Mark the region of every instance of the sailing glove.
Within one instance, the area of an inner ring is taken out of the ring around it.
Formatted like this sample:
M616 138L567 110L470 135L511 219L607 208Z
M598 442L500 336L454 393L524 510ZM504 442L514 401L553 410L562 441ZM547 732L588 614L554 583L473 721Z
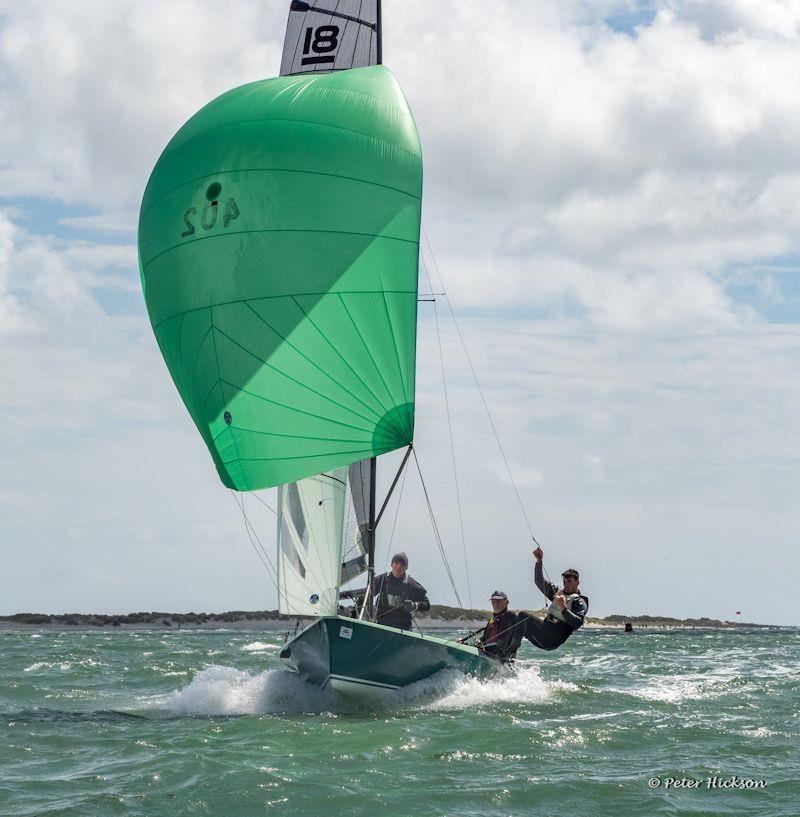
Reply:
M405 610L411 612L418 610L418 603L409 600L405 600L403 606Z

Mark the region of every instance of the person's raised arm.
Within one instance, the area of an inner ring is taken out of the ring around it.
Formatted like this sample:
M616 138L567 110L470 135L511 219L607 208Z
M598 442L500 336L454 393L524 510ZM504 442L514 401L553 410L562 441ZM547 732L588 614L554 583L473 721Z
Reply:
M558 591L558 587L545 580L543 574L543 552L540 546L533 551L536 560L535 571L535 584L540 590L549 600L553 600L554 596Z

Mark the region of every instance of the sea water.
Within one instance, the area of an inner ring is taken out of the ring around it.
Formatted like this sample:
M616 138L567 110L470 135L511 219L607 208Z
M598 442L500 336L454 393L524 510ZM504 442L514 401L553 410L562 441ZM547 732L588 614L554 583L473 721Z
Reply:
M277 660L283 635L258 631L0 630L0 815L4 817L121 815L249 817L253 815L530 815L761 815L791 817L800 814L800 629L617 631L581 631L557 652L544 653L524 644L513 676L483 684L449 671L415 685L382 706L355 707L304 683Z

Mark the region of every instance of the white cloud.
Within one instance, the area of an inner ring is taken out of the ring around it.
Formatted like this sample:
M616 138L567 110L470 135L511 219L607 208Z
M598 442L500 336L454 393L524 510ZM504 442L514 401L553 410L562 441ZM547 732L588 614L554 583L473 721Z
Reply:
M18 300L9 290L10 266L13 253L13 247L15 227L12 221L0 211L0 337L25 330L25 324Z
M131 210L120 210L122 211L106 212L89 216L83 216L65 217L58 220L58 224L78 230L88 230L106 233L131 233L135 232L138 218L138 214Z
M277 13L277 7L265 16L263 6L252 2L228 7L218 3L178 0L168 3L123 1L111 4L96 0L85 0L80 3L40 1L6 6L0 38L0 66L5 80L0 95L5 120L0 143L7 164L0 171L0 185L5 195L50 197L62 201L112 208L136 206L152 166L169 139L188 117L214 96L239 83L270 74L279 59L279 32L266 22Z
M791 296L763 272L766 258L797 253L800 122L797 4L667 3L632 35L612 30L603 16L637 11L627 2L451 3L446 12L419 0L386 5L386 57L409 97L422 135L426 166L425 216L450 293L461 307L537 311L547 319L463 319L465 333L536 534L545 543L553 573L569 562L582 569L595 613L626 611L722 615L748 598L753 574L797 567L795 498L800 457L793 431L800 406L795 365L800 339L796 326L762 324L753 306L733 299L723 271L731 264L774 303ZM0 532L4 562L27 580L3 589L4 609L264 607L275 602L266 577L256 572L244 529L166 373L144 314L111 317L101 305L104 292L135 292L138 278L132 236L141 192L159 152L181 124L208 99L234 85L276 73L286 4L99 2L5 4L0 34L2 195L35 199L0 216L0 405L3 415ZM536 606L527 567L529 538L463 358L446 332L454 426L476 603L488 586L505 586L519 606ZM457 573L463 579L436 352L422 305L417 446ZM450 593L427 528L419 486L409 477L395 542L412 552L413 571L441 601ZM106 231L114 244L37 234L20 216L38 197L83 207L55 219L63 228ZM775 609L750 616L793 621L789 602L778 598ZM265 519L265 545L272 547L272 520Z

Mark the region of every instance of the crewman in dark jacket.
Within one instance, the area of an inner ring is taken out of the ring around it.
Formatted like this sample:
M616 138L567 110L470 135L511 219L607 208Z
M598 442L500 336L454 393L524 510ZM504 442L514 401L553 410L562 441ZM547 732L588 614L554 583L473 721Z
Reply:
M520 612L519 619L524 620L525 636L536 647L546 650L553 650L563 644L572 633L581 627L588 610L589 601L587 597L579 593L579 575L576 569L568 569L562 574L563 590L543 578L543 550L538 546L533 552L536 560L535 573L535 584L551 602L546 617L542 620L530 613Z
M404 551L393 555L390 571L374 578L371 588L375 606L377 623L401 629L412 629L413 611L430 611L430 605L425 588L407 573L408 558Z
M485 628L477 632L482 634L476 645L479 649L504 661L509 661L513 660L520 645L525 632L525 623L519 621L518 616L508 609L509 601L507 594L499 590L495 590L490 598L493 614Z

